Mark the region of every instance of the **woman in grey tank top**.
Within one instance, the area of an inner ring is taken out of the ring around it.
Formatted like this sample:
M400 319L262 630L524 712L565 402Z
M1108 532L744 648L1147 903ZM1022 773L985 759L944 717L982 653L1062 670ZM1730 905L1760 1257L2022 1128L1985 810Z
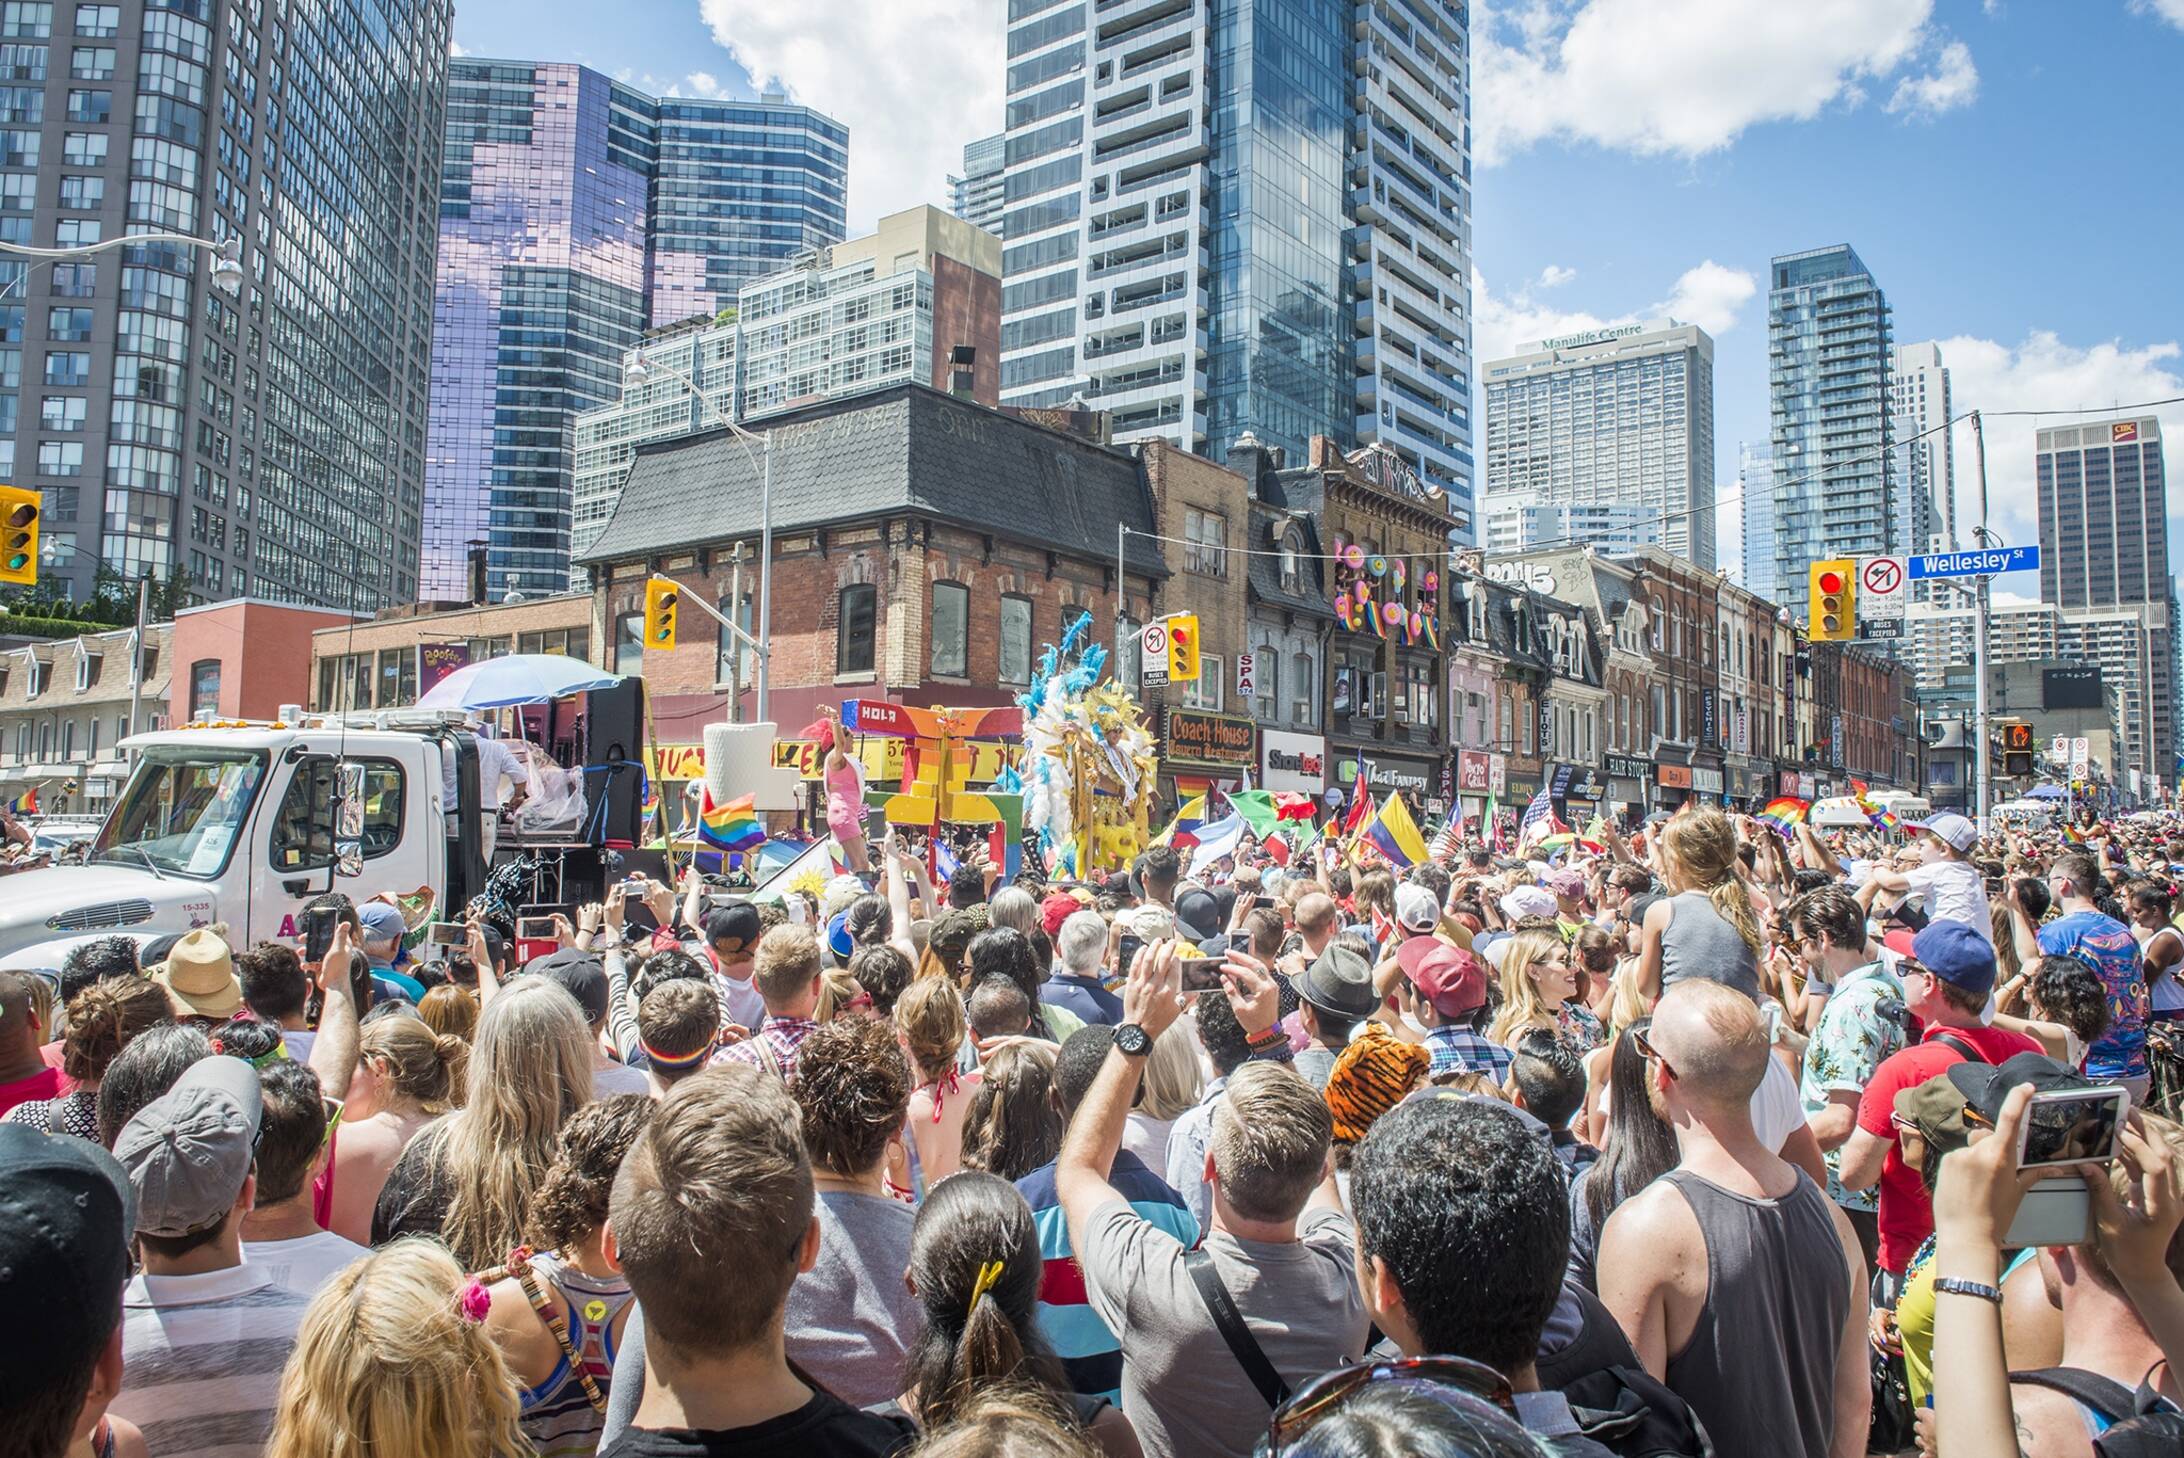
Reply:
M1727 818L1714 810L1681 813L1662 827L1659 860L1671 897L1649 909L1644 920L1640 972L1640 989L1650 1003L1677 981L1695 978L1722 983L1759 1000L1758 954L1762 938L1748 891L1737 874L1736 838Z

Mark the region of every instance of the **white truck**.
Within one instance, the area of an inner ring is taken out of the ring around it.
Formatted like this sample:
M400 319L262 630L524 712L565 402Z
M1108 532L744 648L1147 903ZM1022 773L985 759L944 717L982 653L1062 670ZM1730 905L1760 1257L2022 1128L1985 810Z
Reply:
M117 932L145 940L218 922L237 946L298 936L303 905L331 889L360 899L380 891L434 887L442 907L459 907L484 886L486 870L479 836L477 750L459 712L394 710L341 716L295 715L293 721L201 725L133 736L123 742L135 759L134 771L81 863L0 876L0 967L58 967L72 943Z

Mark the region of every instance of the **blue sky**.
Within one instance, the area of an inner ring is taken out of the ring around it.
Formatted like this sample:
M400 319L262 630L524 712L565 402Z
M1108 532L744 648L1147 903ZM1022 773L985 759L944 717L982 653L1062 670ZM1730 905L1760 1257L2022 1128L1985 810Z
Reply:
M1525 338L1672 309L1716 333L1717 479L1733 488L1739 440L1766 434L1765 283L1769 255L1847 240L1889 293L1899 342L1940 339L1962 409L2088 408L2184 393L2184 291L2174 259L2184 212L2176 138L2184 131L2184 0L1497 0L1474 4L1476 346L1482 359ZM940 198L963 142L999 126L1001 0L646 0L620 5L459 0L455 38L469 53L580 61L658 90L749 94L751 72L782 77L795 97L837 115L851 127L853 229L892 208ZM2030 494L2032 421L1989 421L1990 511L2009 541L2035 538ZM1968 519L1973 498L1968 430L1960 430L1958 496ZM2184 432L2184 407L2167 408L2164 425Z

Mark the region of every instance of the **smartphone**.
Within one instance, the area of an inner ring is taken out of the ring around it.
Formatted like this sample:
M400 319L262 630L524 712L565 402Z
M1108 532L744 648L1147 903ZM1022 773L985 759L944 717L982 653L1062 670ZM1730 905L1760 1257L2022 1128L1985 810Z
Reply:
M2017 1153L2020 1169L2109 1162L2115 1158L2118 1133L2128 1109L2129 1091L2121 1086L2034 1094L2027 1108Z
M338 909L331 907L307 908L303 915L304 949L303 960L314 963L322 961L330 952L339 916Z
M1126 976L1134 965L1138 953L1144 946L1143 940L1133 933L1124 932L1119 939L1118 948L1118 974Z
M645 900L649 891L648 883L642 877L633 877L622 882L617 889L624 900L641 902Z
M2082 1179L2072 1177L2041 1181L2025 1193L2002 1243L2007 1248L2019 1249L2081 1245L2091 1238L2090 1193Z
M437 946L460 947L468 944L468 928L464 924L435 921L428 926L426 940L428 945Z
M517 919L516 936L521 940L553 940L558 935L552 916L528 916Z
M1221 973L1224 963L1221 958L1193 954L1196 949L1186 947L1179 950L1180 987L1183 992L1194 993L1221 989L1224 985Z

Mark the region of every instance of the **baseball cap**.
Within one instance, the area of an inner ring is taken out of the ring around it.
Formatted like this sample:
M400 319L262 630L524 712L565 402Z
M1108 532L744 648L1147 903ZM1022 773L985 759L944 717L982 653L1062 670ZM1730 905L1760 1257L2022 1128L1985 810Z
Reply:
M847 926L848 910L837 911L827 922L826 947L839 964L845 966L856 949L854 940Z
M610 1008L610 988L600 958L592 953L572 947L558 949L527 964L523 971L543 977L562 987L575 998L588 1024L595 1026L604 1021Z
M1440 911L1438 902L1432 891L1423 885L1407 882L1397 886L1395 894L1395 920L1400 929L1415 934L1433 931L1439 919Z
M1444 1017L1462 1016L1484 1005L1487 999L1487 975L1485 967L1477 956L1433 941L1428 952L1417 960L1415 967L1405 969L1417 990Z
M1553 894L1540 886L1520 886L1505 894L1499 903L1502 911L1512 922L1529 917L1553 917L1557 914L1558 906Z
M1370 1016L1380 1002L1373 989L1372 968L1363 955L1338 938L1301 972L1287 979L1301 1000L1317 1009L1343 1019L1358 1020Z
M216 1054L190 1065L170 1090L131 1118L116 1138L114 1152L137 1196L136 1233L164 1236L186 1235L214 1224L233 1207L252 1168L262 1116L262 1096L257 1073L245 1060Z
M734 941L746 949L756 944L761 934L762 922L757 906L746 899L738 897L715 903L707 915L704 924L705 935L710 942Z
M28 1391L55 1383L64 1370L76 1371L107 1344L120 1316L120 1295L129 1275L136 1220L134 1192L123 1166L101 1146L88 1140L49 1136L23 1124L0 1123L0 1297L12 1309L36 1318L10 1325L14 1333L0 1348L10 1391Z
M408 928L400 909L384 902L367 902L357 907L357 916L363 939L369 941L399 941L407 934Z
M1952 813L1941 813L1911 824L1908 829L1931 833L1952 849L1960 853L1968 851L1978 842L1978 831L1973 821L1964 816Z
M1999 1065L1965 1062L1953 1065L1947 1070L1948 1080L1962 1097L1964 1105L1990 1127L1995 1123L2009 1092L2020 1084L2031 1084L2037 1093L2082 1091L2095 1086L2071 1067L2040 1053L2018 1053Z
M1211 893L1200 889L1192 889L1184 892L1175 899L1175 918L1178 935L1195 942L1205 941L1223 930L1219 904Z
M1150 942L1176 935L1177 923L1174 913L1158 903L1148 903L1124 914L1130 931L1142 941Z
M1061 924L1069 917L1084 906L1076 897L1066 892L1056 892L1049 894L1040 904L1041 927L1050 939L1057 937Z
M1899 1090L1893 1100L1894 1112L1911 1122L1928 1146L1931 1158L1964 1147L1969 1140L1965 1122L1966 1098L1949 1077L1934 1076L1917 1085ZM1991 1065L1979 1065L1991 1070Z
M1996 972L1995 950L1985 935L1965 922L1937 919L1918 932L1912 941L1912 956L1918 965L1942 980L1965 991L1985 995L1992 991Z
M1582 898L1586 893L1585 877L1575 869L1566 867L1555 871L1545 878L1545 886L1554 895L1570 899Z

